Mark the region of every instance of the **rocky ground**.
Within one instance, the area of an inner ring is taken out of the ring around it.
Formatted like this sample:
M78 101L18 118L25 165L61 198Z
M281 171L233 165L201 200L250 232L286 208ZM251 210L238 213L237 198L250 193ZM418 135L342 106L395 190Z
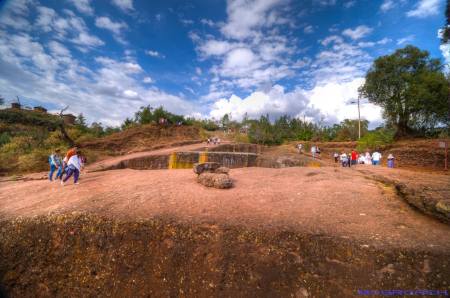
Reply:
M449 175L361 165L348 169L323 161L309 167L253 168L232 169L229 173L234 187L225 190L206 187L196 182L197 177L192 170L134 170L128 169L83 173L79 185L69 183L65 186L44 180L0 181L0 286L13 297L23 297L34 293L38 296L94 296L98 295L208 297L214 296L305 297L357 297L357 289L436 289L450 291L448 280L450 273L450 226L445 223L446 203L450 193ZM295 151L287 149L286 158L296 160ZM418 196L425 205L413 204ZM441 200L444 207L440 211L435 207ZM436 219L433 212L440 212L444 217ZM266 156L277 156L269 151Z

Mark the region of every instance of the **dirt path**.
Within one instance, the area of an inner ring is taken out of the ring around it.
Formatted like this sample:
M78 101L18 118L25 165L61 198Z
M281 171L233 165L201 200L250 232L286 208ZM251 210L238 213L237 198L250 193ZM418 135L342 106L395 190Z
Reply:
M232 170L231 175L235 181L235 187L229 190L210 189L197 184L192 170L160 170L140 171L127 169L83 174L79 185L69 184L63 187L56 182L38 181L0 183L0 218L41 215L49 213L86 212L121 218L171 217L186 221L214 222L238 225L260 226L286 230L292 229L309 233L354 239L366 245L382 246L389 245L411 249L450 250L450 227L418 212L396 196L394 190L370 179L371 167L364 172L345 168L324 167L319 169L301 168L270 169L266 168L245 168ZM434 185L448 186L441 175L432 176L392 169L387 175L433 181ZM373 169L380 174L388 169Z
M87 168L88 171L95 171L102 168L108 167L115 164L119 163L121 161L134 158L143 157L151 155L166 155L178 151L190 151L203 150L208 147L208 148L212 148L218 145L207 145L204 143L197 143L195 144L172 147L155 150L150 151L146 151L128 154L117 157L111 158L88 165ZM225 144L228 142L223 142L220 144Z

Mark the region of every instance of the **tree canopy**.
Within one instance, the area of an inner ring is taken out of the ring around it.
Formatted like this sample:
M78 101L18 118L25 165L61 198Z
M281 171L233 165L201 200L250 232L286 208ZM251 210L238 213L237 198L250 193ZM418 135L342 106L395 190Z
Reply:
M394 54L378 57L366 75L365 83L359 90L360 96L366 97L371 102L383 107L383 115L388 125L394 126L397 130L397 136L401 136L416 132L425 132L447 122L448 107L447 103L448 91L448 82L442 70L443 66L439 60L430 58L429 53L411 45L398 50Z

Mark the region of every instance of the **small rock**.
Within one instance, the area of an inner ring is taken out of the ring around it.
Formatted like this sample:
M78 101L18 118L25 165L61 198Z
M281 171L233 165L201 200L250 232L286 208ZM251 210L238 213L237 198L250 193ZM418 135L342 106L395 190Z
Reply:
M232 181L227 174L219 173L209 173L205 172L200 174L197 178L198 183L199 183L208 187L212 187L222 189L232 188Z
M195 173L199 175L203 173L204 172L213 172L221 167L221 166L219 163L215 162L208 162L204 163L198 163L194 164L193 168L194 172Z

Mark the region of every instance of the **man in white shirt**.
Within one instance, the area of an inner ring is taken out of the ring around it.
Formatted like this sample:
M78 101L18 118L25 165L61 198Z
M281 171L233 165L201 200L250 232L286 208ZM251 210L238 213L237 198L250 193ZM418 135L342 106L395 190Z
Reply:
M382 157L381 153L380 153L377 151L375 151L372 155L372 164L375 165L379 165L380 163L380 161Z

